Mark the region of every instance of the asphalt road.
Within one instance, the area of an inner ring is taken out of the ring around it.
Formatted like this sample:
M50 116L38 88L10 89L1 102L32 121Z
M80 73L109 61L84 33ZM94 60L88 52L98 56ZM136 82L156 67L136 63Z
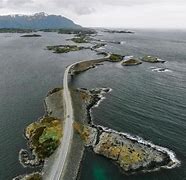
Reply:
M84 61L77 62L72 64L67 67L64 74L63 83L63 91L64 109L64 113L65 117L64 124L62 141L58 149L59 149L59 152L58 157L55 161L53 165L52 170L50 174L47 178L47 180L63 180L64 173L66 165L68 161L68 157L72 142L73 134L73 125L74 117L72 104L72 100L70 92L68 85L68 75L71 68L75 65L82 62L86 62L88 60L84 60ZM110 56L108 53L108 56L99 59L105 59L109 57Z

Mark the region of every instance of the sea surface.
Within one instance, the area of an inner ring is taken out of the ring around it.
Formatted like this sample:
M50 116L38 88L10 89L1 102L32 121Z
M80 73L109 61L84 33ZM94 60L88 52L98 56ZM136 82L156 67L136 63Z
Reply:
M109 87L113 90L106 95L106 99L100 103L99 107L92 110L92 117L95 124L99 124L119 131L139 136L156 144L170 149L175 152L176 156L181 162L181 166L174 169L162 169L161 171L149 173L142 173L130 176L123 174L121 170L111 161L101 156L95 155L91 150L87 150L83 160L79 177L80 180L172 180L186 180L186 71L186 31L156 30L140 30L136 29L134 34L113 34L100 32L96 38L109 41L122 41L122 44L116 44L110 43L102 50L122 54L128 56L133 56L140 57L146 55L156 55L167 62L163 64L158 64L144 63L138 66L123 67L118 63L106 63L79 75L75 79L72 83L73 86L90 88L101 87ZM95 53L88 50L59 55L45 49L47 45L67 44L70 43L64 40L72 37L68 35L59 35L55 33L42 33L42 38L21 38L19 34L0 34L0 142L0 180L8 180L17 175L33 171L32 169L25 169L19 164L18 155L20 149L26 147L26 141L23 135L24 128L30 123L36 120L44 114L43 100L48 91L53 88L61 86L65 67L69 64L84 59L93 59L98 57ZM165 68L167 71L159 71L158 68Z

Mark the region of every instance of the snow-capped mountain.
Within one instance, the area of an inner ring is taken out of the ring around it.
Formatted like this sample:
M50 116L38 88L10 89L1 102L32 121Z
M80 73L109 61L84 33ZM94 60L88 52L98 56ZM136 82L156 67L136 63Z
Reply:
M20 15L18 14L14 15L10 15L0 16L0 28L22 28L27 29L25 28L36 29L45 29L70 28L80 28L82 27L76 24L71 20L67 18L60 15L49 15L43 12L39 13L37 13L33 15Z

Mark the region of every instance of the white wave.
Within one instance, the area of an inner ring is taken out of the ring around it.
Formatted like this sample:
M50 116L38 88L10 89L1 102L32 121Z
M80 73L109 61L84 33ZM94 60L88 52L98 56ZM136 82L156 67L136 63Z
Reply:
M172 71L166 68L161 68L151 67L152 71L157 72L172 72Z
M121 41L120 43L121 45L126 44L126 41Z
M99 107L100 103L105 99L107 98L103 96L105 95L104 94L111 92L113 90L110 88L102 88L100 89L101 91L98 96L100 99L92 108L94 108ZM105 91L108 90L107 92Z
M149 141L145 140L142 138L138 136L134 136L127 133L119 132L116 131L99 125L98 127L100 127L106 132L112 132L117 134L122 135L129 139L134 140L141 144L146 145L148 145L160 152L165 153L167 154L173 163L171 164L165 165L167 166L162 166L153 170L149 170L151 171L156 171L160 169L161 168L171 169L175 167L177 167L181 165L181 163L176 157L175 153L171 150L170 150L167 148L160 146L154 144ZM148 171L148 170L144 170L147 171Z

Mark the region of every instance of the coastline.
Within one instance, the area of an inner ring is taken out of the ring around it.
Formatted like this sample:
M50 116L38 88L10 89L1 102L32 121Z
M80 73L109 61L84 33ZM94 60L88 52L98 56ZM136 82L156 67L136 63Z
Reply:
M99 129L103 129L101 130L108 133L115 133L119 135L124 136L131 140L135 140L137 142L148 146L149 145L154 148L162 152L168 153L171 158L171 159L174 163L175 164L171 166L167 166L163 167L162 168L165 168L170 169L175 167L179 165L180 165L180 161L176 159L175 154L171 151L166 148L160 147L162 146L157 146L153 144L148 141L146 141L141 138L137 136L133 136L129 134L115 131L116 130L109 129L100 125L95 125L93 124L92 109L100 106L98 105L105 99L104 94L105 93L99 92L101 93L95 96L95 100L91 104L86 107L87 109L87 118L89 118L89 121L88 121L91 125L91 126L95 127ZM80 69L79 71L77 70L78 73L77 74L85 71L95 67L94 65L88 65L88 67L86 63L86 68ZM160 169L161 167L160 167L153 170L143 170L141 171L148 172L155 171ZM82 148L83 150L79 158L82 162L82 156L84 149L84 145ZM47 113L50 113L50 111L47 111ZM79 166L81 165L79 162ZM107 91L110 92L111 90ZM73 163L73 162L74 161L70 162ZM102 89L104 89L103 87ZM89 91L91 91L90 89Z

